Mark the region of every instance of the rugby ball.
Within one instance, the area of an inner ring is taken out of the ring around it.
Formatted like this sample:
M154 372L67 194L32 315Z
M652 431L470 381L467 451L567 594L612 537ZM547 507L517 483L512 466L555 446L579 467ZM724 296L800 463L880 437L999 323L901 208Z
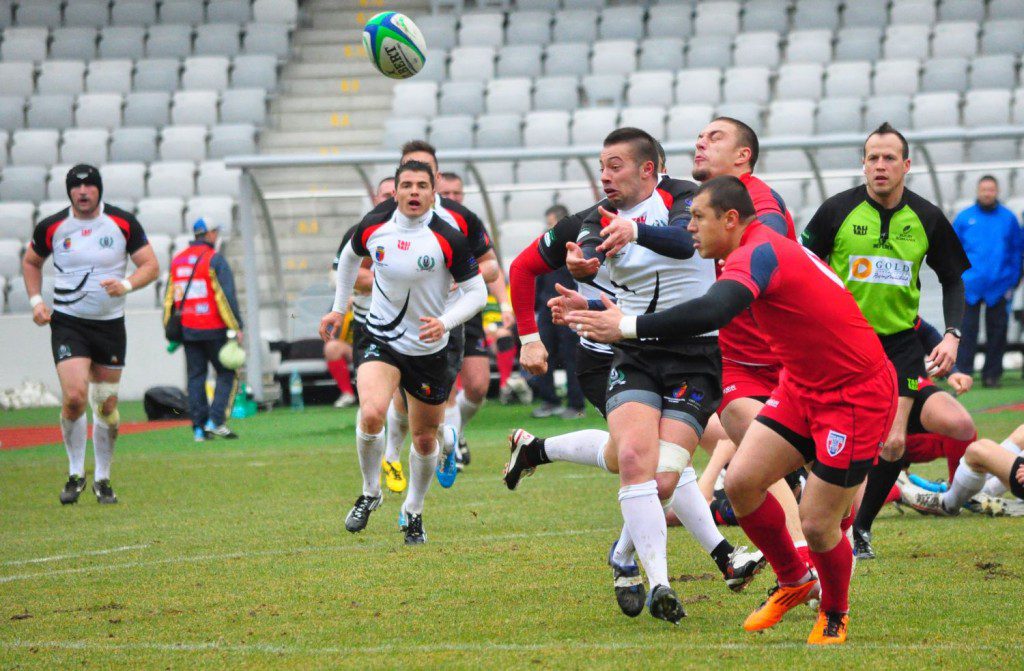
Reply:
M405 15L392 11L378 13L368 21L364 28L362 36L364 48L371 61L382 74L392 79L405 79L411 77L420 71L425 63L426 44L423 36L416 24Z

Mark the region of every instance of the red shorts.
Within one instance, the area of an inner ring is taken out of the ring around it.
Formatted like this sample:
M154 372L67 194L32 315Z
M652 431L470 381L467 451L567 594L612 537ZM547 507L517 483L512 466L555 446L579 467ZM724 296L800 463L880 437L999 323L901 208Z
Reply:
M840 387L824 390L807 388L792 382L786 370L782 372L779 385L759 414L758 421L770 427L792 443L808 462L814 461L813 472L827 482L845 487L859 485L875 462L894 420L898 391L895 369L887 359L861 379Z
M757 366L744 364L724 359L722 359L722 370L723 399L717 410L720 415L730 403L741 398L767 399L778 385L781 366L777 365Z
M949 480L952 481L954 473L967 448L971 441L961 441L942 435L929 433L911 434L906 437L906 447L903 459L907 464L916 464L927 463L946 458L949 472Z

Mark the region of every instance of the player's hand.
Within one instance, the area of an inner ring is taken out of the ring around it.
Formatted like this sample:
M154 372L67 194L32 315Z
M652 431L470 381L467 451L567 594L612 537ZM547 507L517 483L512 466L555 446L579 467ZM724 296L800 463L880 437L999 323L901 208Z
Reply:
M541 375L547 372L547 367L548 353L544 344L540 341L536 341L525 344L521 347L520 358L520 365L528 372L533 375Z
M322 318L319 330L319 335L324 342L328 342L336 338L342 327L344 315L338 312L330 311Z
M101 288L102 286L110 297L119 297L128 293L121 280L110 278L100 281Z
M600 267L600 262L597 258L589 259L585 259L582 249L574 242L566 242L567 255L566 256L566 266L575 279L587 279L593 277L598 271Z
M933 376L944 377L949 374L956 360L959 340L951 334L946 334L941 341L932 351L927 358L928 374Z
M51 313L49 308L43 303L39 303L32 309L33 320L38 326L43 326L49 323L51 319Z
M566 320L573 329L577 331L580 337L596 342L613 343L622 339L622 335L619 325L623 315L622 311L606 295L602 294L602 301L606 309L602 311L573 311L566 316Z
M607 210L603 206L599 206L598 210L602 217L609 220L599 235L605 239L596 249L610 257L617 253L626 245L635 241L636 224L631 220L620 216Z
M906 444L906 431L905 427L901 429L894 425L890 432L889 436L883 446L880 455L882 459L892 462L899 460L904 455Z
M557 325L566 325L565 316L570 312L576 310L587 310L588 306L587 300L577 291L569 289L556 282L555 289L560 295L549 300L547 304L552 313L552 321Z
M947 381L953 389L957 396L963 395L971 390L973 386L973 378L970 376L963 373L951 373L947 379Z
M439 341L445 335L445 329L444 325L438 318L432 317L420 317L421 322L419 340L430 343Z

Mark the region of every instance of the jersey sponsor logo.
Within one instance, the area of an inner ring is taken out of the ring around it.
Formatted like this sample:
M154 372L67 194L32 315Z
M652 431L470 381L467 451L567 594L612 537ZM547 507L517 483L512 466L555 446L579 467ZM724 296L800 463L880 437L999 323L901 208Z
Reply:
M910 287L913 271L913 264L909 261L888 257L866 256L850 256L850 263L848 280L868 283Z
M555 234L553 229L549 229L544 235L543 240L543 245L550 247L554 245Z
M623 372L616 368L612 368L609 373L609 379L608 390L610 391L617 386L626 384L626 377Z
M410 249L411 245L410 241L400 240L398 242L398 250L406 251Z
M420 383L420 394L426 397L430 397L432 392L431 386L427 383Z
M731 384L723 388L723 394L728 394L733 392L737 390L737 385L733 384Z
M65 237L62 241L61 245L65 250L69 250L70 249L72 245L71 238L69 237Z
M417 265L420 271L431 272L435 267L436 261L431 255L423 255L417 259Z
M896 240L903 241L914 241L915 237L912 224L905 224L895 237Z
M855 235L862 236L867 235L868 231L867 225L856 225L856 223L853 227L853 231Z
M378 358L380 357L380 353L378 345L375 343L370 343L366 348L364 352L364 358L369 358L373 357Z
M176 277L181 278L183 277L186 278L190 277L192 272L192 266L182 265L177 267L175 273Z
M775 408L779 407L780 403L778 399L773 398L769 398L766 402L766 406Z
M85 228L81 230L81 236L84 237L88 237L92 234L92 229L90 228Z
M688 382L684 382L681 386L677 387L672 393L672 397L676 399L680 399L684 398L687 392L688 388Z
M113 247L114 242L114 238L111 236L103 236L99 238L99 243L102 248L109 248Z
M199 303L194 306L195 314L199 315L209 314L209 303Z
M907 386L910 391L919 391L920 387L920 383L919 378L907 378Z
M375 250L375 256L374 254L375 261L379 263L383 262L385 255L385 248L382 246L377 246Z
M58 348L57 355L57 359L62 360L71 357L71 351L69 346L65 344L61 344Z
M840 433L831 429L827 435L826 444L827 453L833 458L842 452L846 445L847 438L846 434Z

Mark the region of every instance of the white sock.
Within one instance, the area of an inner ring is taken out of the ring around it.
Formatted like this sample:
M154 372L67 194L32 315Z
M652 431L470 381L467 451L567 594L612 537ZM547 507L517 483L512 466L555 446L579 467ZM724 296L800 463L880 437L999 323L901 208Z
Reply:
M620 537L616 544L612 558L614 562L622 566L635 565L635 548L632 539L629 534L628 528L624 524L620 533Z
M989 474L986 478L986 483L981 492L994 497L1000 497L1008 491L1006 486L996 476ZM999 445L1008 452L1016 456L1022 456L1024 453L1021 448L1009 439L1006 439Z
M115 442L118 430L118 425L110 426L100 417L94 414L92 435L94 451L95 469L94 480L98 481L110 478L110 471Z
M949 490L942 495L942 505L947 511L954 512L959 511L960 507L981 490L985 484L986 474L972 470L967 464L965 459L961 458L960 463L955 472Z
M440 449L436 441L434 449L430 455L422 455L414 448L410 450L410 475L407 496L402 508L409 513L418 515L422 514L425 496L435 472L438 462Z
M562 461L597 467L607 470L604 464L604 451L609 439L609 433L603 430L587 429L559 435L544 439L544 449L547 456L551 461Z
M381 493L380 483L381 469L381 462L385 449L385 435L384 430L377 434L365 434L357 425L356 432L357 450L363 481L363 496L379 497Z
M483 404L483 402L479 403L474 403L468 400L465 394L464 390L460 390L456 397L456 406L460 415L460 431L459 435L462 436L461 432L472 419Z
M384 458L390 462L399 461L401 448L408 433L409 424L407 415L400 414L397 410L393 401L388 408L386 416L386 450Z
M85 412L77 420L66 420L61 414L60 421L61 430L69 461L69 474L84 477L85 473L85 461L87 434L87 424Z
M698 486L695 470L691 467L687 467L682 473L670 505L672 510L686 529L704 549L707 553L711 553L724 539L714 522L708 504Z
M664 513L658 496L657 483L653 479L644 483L620 487L618 495L622 514L630 536L633 540L642 565L647 575L651 589L658 585L668 585L667 552L667 530Z
M461 436L462 426L461 414L457 405L446 406L445 413L444 423L453 426L457 435Z

